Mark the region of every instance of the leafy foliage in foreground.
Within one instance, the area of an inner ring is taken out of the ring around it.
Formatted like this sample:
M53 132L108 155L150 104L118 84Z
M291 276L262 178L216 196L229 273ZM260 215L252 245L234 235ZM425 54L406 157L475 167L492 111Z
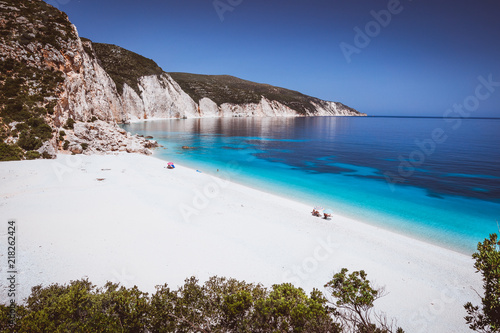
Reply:
M274 285L269 289L242 281L217 277L212 277L202 285L193 277L186 279L185 284L176 290L172 290L167 285L157 286L156 291L151 297L136 287L128 288L109 282L102 288L98 288L87 280L72 281L68 286L55 284L44 288L37 286L32 288L32 292L25 304L17 307L12 323L9 307L0 304L0 332L204 332L253 332L257 333L274 332L327 332L336 333L345 332L388 333L393 332L392 327L380 326L370 322L364 326L357 327L347 324L338 305L357 308L359 301L368 309L372 307L375 298L354 296L368 294L374 296L378 295L377 291L372 289L362 273L354 272L354 279L343 280L347 270L342 270L326 285L331 286L331 294L334 299L339 299L337 303L329 302L319 290L313 290L308 296L303 290L288 283ZM362 285L357 284L356 278L362 276ZM353 312L354 318L359 313ZM398 328L397 333L404 332Z
M476 306L469 302L464 306L468 314L465 318L467 323L471 329L480 332L500 332L500 241L497 234L491 234L489 239L485 239L483 243L478 243L477 252L472 255L476 261L474 266L478 272L482 272L483 280L484 295L482 298L482 307Z

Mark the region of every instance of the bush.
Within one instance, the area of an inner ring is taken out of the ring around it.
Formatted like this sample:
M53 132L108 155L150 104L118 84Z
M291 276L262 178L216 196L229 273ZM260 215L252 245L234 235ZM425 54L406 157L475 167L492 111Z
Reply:
M72 118L68 118L68 119L65 124L64 127L66 129L74 129L74 126L75 122Z
M45 123L44 119L32 117L27 121L29 127L30 125L32 134L44 141L49 139L52 138L52 129L49 125Z
M63 147L64 150L68 150L70 142L68 140L64 140Z
M484 296L481 298L482 304L481 308L473 305L469 302L464 306L468 314L465 318L470 329L480 332L500 332L500 241L497 234L491 234L489 239L485 239L483 243L478 243L477 252L472 256L475 260L474 266L478 272L481 272L483 279Z
M88 143L81 143L81 146L83 150L86 150L88 147Z
M22 131L19 137L19 139L17 143L20 147L26 150L35 150L39 149L42 145L43 144L41 140L30 133L30 132L26 131Z
M29 118L30 115L26 108L24 108L23 104L18 101L14 101L9 103L4 106L6 107L2 110L2 114L6 119L10 119L16 121L23 121Z
M26 152L25 157L28 160L32 160L40 158L41 155L40 154L38 151L31 150L31 151Z
M4 161L21 160L23 156L23 153L21 149L16 145L9 145L3 142L0 142L0 161Z
M301 289L288 284L274 285L270 291L260 285L249 284L244 281L215 277L210 278L205 284L199 284L196 278L192 277L176 290L172 290L166 285L158 286L155 294L150 297L136 287L128 288L109 282L102 288L98 288L88 280L71 281L69 285L54 284L47 287L35 286L24 304L17 307L15 325L11 330L18 333L29 332L196 332L318 332L340 333L342 328L334 322L330 308L326 306L326 300L317 289L309 296ZM8 307L0 305L0 328L7 328Z
M42 156L43 159L51 159L53 158L48 152L44 151L41 156Z

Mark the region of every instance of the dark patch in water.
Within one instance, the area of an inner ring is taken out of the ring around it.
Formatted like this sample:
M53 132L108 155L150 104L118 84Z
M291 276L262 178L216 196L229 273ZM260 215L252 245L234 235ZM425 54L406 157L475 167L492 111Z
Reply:
M443 199L445 198L440 195L436 193L432 192L427 192L426 196L439 199Z
M247 148L239 147L235 147L225 146L220 147L223 149L234 150L244 150Z

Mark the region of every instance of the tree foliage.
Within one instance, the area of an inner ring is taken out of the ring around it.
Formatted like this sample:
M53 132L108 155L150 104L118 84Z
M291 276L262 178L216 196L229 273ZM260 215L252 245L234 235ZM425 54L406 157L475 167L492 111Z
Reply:
M484 295L481 299L482 303L482 307L474 306L470 301L464 306L468 314L465 318L470 329L480 332L500 332L500 241L497 234L491 234L489 239L485 239L483 243L478 243L477 252L472 256L475 260L474 268L483 275L483 281Z
M334 275L332 280L324 285L332 299L331 303L334 307L336 316L341 320L345 330L351 332L374 333L389 333L395 331L399 333L404 331L400 328L393 329L393 323L389 323L384 315L371 312L374 306L374 301L385 295L384 289L374 289L367 278L367 274L363 270L354 272L349 275L347 269L343 268L340 272Z
M67 285L54 284L47 287L37 286L32 288L31 294L23 305L18 305L14 322L10 322L10 309L4 305L0 305L0 332L151 332L155 333L166 332L243 332L261 333L274 332L325 332L336 333L345 332L334 308L330 307L327 300L321 292L315 289L308 296L303 290L288 283L274 285L269 289L257 284L220 277L212 277L202 285L196 278L190 277L180 288L172 289L167 285L157 286L155 293L150 296L136 287L128 288L109 282L100 289L86 279L71 282ZM340 295L344 305L360 300L351 296ZM388 331L364 330L360 328L359 332L390 332ZM371 288L366 284L366 291Z

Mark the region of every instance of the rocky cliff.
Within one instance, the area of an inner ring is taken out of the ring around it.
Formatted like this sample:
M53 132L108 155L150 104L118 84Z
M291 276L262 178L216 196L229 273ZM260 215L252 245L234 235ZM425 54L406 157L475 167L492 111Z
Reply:
M185 73L166 73L153 61L117 46L108 44L94 43L85 39L87 51L95 55L101 65L114 81L121 96L123 109L122 118L115 120L125 122L132 120L172 118L213 117L269 117L292 116L365 116L359 112L338 102L331 102L304 95L298 92L274 86L252 82L226 75L201 75Z
M118 127L116 120L123 118L123 106L114 82L101 66L97 60L86 52L75 27L71 24L65 14L40 0L0 0L0 160L43 158L53 158L58 151L69 153L106 153L112 151L126 151L150 154L155 143L129 134Z
M154 61L114 45L94 43L78 36L77 28L70 23L66 14L40 0L0 0L0 160L46 157L51 159L59 151L70 153L106 153L112 151L123 151L149 153L156 143L129 134L120 129L117 124L137 120L150 119L208 117L256 117L341 115L358 116L363 114L340 103L324 101L289 90L268 85L254 83L229 76L211 76L182 73L165 73Z

